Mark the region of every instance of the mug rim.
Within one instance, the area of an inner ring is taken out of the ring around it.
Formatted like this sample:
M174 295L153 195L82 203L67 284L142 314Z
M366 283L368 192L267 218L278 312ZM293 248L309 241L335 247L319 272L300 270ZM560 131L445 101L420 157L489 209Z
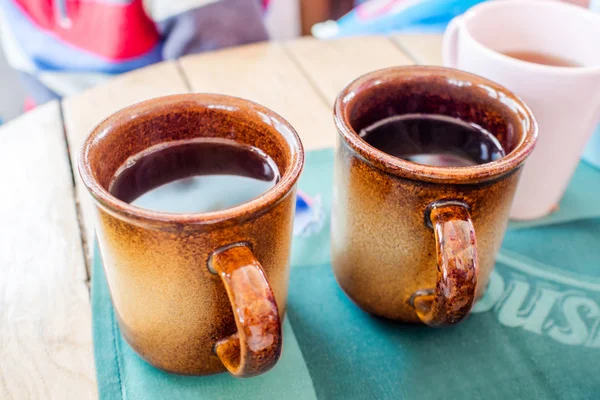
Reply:
M205 225L220 223L233 220L237 222L251 218L262 211L269 209L283 199L293 188L300 176L304 163L304 149L299 136L290 123L277 113L255 102L238 97L211 93L190 93L156 97L127 106L113 113L96 125L88 135L81 148L78 161L78 169L84 184L96 202L111 214L137 221L144 221L157 223ZM132 205L115 197L96 180L93 174L93 168L88 158L89 153L95 142L102 139L111 127L121 119L130 120L142 115L146 115L155 109L173 106L189 102L208 107L220 106L265 115L275 123L271 125L270 132L276 132L281 135L291 151L289 166L275 185L261 195L239 205L221 210L203 213L180 213L157 211Z
M376 167L390 174L409 179L435 183L477 183L490 180L504 175L519 167L533 150L538 134L537 123L531 110L519 97L499 84L477 75L451 68L432 66L421 66L413 65L386 68L364 74L347 85L340 93L336 99L334 107L334 120L340 137L360 156ZM396 157L382 151L364 141L351 126L349 115L349 105L360 90L367 87L369 82L381 83L383 79L391 76L412 78L419 76L439 76L482 84L504 94L515 102L520 108L526 121L526 130L523 134L521 139L514 149L504 157L494 161L478 165L461 167L448 167L420 164Z
M482 51L491 57L506 63L513 64L520 68L525 68L529 69L533 72L540 73L574 75L594 73L600 71L600 65L556 66L533 63L508 56L487 46L480 42L472 32L468 25L469 21L477 18L483 10L490 12L497 8L505 8L508 6L514 8L520 6L530 6L545 9L553 8L562 11L577 15L581 18L595 19L600 24L600 15L592 12L582 7L567 3L556 1L522 0L511 0L510 2L504 1L496 1L480 3L472 7L463 14L456 17L459 23L463 25L467 37Z

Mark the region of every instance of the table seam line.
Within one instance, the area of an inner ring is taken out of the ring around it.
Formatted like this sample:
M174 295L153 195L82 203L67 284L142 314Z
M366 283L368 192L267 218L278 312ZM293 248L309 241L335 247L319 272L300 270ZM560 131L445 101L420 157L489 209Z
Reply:
M175 67L181 78L188 93L193 93L190 82L181 63L181 58L177 58L174 63Z
M402 44L401 40L397 37L387 36L388 41L397 49L406 56L413 62L418 65L424 65L424 62L413 52L409 50L406 46Z
M288 47L284 42L281 46L284 52L289 58L296 67L305 78L309 85L315 92L320 99L324 102L327 108L331 111L333 108L333 104L330 104L329 100L325 92L321 90L319 86L306 69L302 65L300 61Z
M62 132L64 141L64 147L71 177L72 189L72 198L76 216L81 249L83 253L83 261L85 272L85 278L84 283L88 291L88 295L91 295L90 283L91 279L89 252L89 245L85 236L84 225L82 211L79 199L78 190L76 183L75 170L71 156L70 147L64 115L63 102L62 100L58 102L58 106Z

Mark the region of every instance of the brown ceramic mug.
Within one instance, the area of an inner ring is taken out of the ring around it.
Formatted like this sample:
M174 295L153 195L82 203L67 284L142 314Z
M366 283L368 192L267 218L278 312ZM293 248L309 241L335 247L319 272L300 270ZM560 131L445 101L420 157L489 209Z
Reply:
M332 266L338 283L348 296L365 311L382 317L409 322L422 322L431 326L454 325L468 314L475 300L483 295L506 229L509 210L523 163L533 149L537 134L537 125L528 107L507 89L481 77L451 69L413 66L386 69L367 74L350 83L336 99L334 114L339 136L339 145L336 152L334 193L332 210ZM443 167L418 164L389 155L373 147L359 137L360 130L384 118L411 113L447 115L483 127L497 138L507 155L490 163L467 167Z
M286 304L296 183L302 169L304 156L299 137L289 123L269 109L245 100L221 95L189 94L153 99L123 109L100 123L85 141L79 161L79 168L82 179L95 200L98 217L96 231L112 300L122 335L140 356L158 368L175 373L199 375L228 371L235 376L248 377L268 371L279 359L282 347L282 322ZM116 172L129 158L154 145L199 137L222 137L263 150L276 164L281 176L275 186L260 196L236 207L203 214L177 214L147 210L125 203L109 193L109 185Z

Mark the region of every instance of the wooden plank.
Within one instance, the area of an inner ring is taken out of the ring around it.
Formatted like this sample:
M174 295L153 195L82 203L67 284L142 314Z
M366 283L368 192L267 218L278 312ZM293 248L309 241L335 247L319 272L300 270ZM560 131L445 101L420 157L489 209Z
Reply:
M80 234L75 207L71 175L58 102L51 102L0 127L0 169L3 173L2 183L4 190L0 200L0 217L3 227L0 234L0 399L85 399L97 397L92 346L90 301L86 285L86 275Z
M280 44L272 43L245 46L209 53L185 57L179 60L192 90L196 92L216 92L240 97L255 101L279 113L295 127L302 139L306 149L332 147L335 141L335 132L330 109L314 89Z
M80 214L80 223L84 226L86 250L86 256L90 265L92 244L94 239L94 209L91 197L82 183L77 170L77 161L80 149L84 140L95 125L114 112L124 107L150 98L172 94L188 92L188 88L175 62L163 62L116 77L106 83L77 95L68 98L63 101L63 109L71 159L75 175L77 199L79 203Z
M393 66L413 64L411 60L399 50L399 48L386 38L377 36L366 36L324 41L320 41L313 38L306 38L291 42L286 44L286 48L324 96L329 104L333 103L339 92L350 82L356 78L370 71Z
M401 35L395 36L391 39L412 58L417 64L442 66L442 36L435 34L426 34L424 35Z

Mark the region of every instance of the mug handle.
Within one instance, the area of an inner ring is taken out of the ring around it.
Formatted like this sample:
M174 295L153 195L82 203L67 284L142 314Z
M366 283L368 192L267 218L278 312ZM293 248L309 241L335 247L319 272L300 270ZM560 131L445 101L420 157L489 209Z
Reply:
M442 59L444 67L457 68L458 62L458 37L460 24L462 21L462 16L458 16L451 20L446 29L443 36L442 49Z
M282 349L282 331L278 308L271 288L260 264L246 243L237 243L219 249L211 254L208 264L210 271L219 275L228 295L237 328L237 332L228 337L218 340L214 347L215 352L228 371L236 377L252 377L268 371L276 364L280 357Z
M411 297L410 302L415 307L418 318L424 323L433 327L456 324L466 317L471 309L474 302L479 271L475 231L472 223L467 204L457 201L439 201L429 205L425 215L426 221L433 228L436 242L437 264L437 281L435 289L426 289L415 292Z

